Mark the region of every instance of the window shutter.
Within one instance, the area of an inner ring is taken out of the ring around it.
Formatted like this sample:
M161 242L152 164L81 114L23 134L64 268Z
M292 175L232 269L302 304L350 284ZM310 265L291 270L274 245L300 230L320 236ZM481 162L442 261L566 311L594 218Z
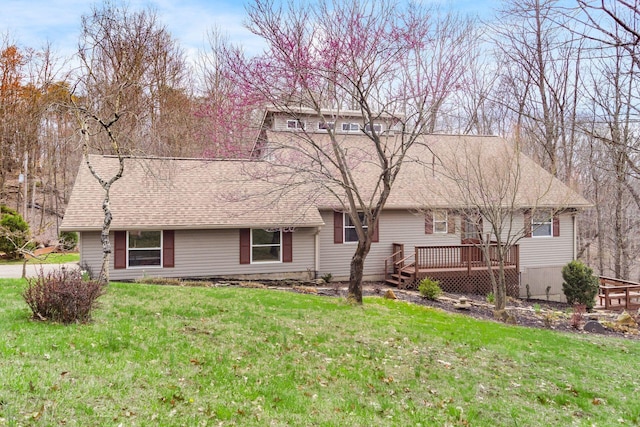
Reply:
M425 234L433 234L433 214L430 210L425 213Z
M343 213L341 212L334 212L334 243L339 244L339 243L343 243Z
M240 264L250 264L251 256L251 238L250 234L252 230L248 228L244 228L239 230L240 240Z
M283 232L282 234L283 242L283 246L282 250L283 250L282 258L283 262L289 263L293 261L293 253L292 242L293 232Z
M372 242L375 243L379 242L379 217L377 221L376 221L373 229Z
M455 234L456 217L453 213L453 212L448 211L447 216L448 221L447 230L448 234Z
M125 269L126 267L126 231L114 231L114 269Z
M525 237L532 237L532 218L531 211L527 209L524 213L524 229Z
M172 268L175 266L174 261L175 255L174 242L174 238L175 232L172 230L163 230L163 268Z
M560 220L559 215L555 214L553 217L553 237L559 237L560 235Z

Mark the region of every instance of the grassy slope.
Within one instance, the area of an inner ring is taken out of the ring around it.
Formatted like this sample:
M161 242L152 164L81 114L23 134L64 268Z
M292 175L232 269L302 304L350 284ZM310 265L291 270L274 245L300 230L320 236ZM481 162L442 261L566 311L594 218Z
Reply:
M64 326L31 321L19 295L24 284L20 281L0 280L0 425L170 425L325 425L330 426L423 425L522 426L639 424L640 342L533 330L470 319L403 303L375 298L366 300L364 307L349 306L343 300L257 289L213 288L185 288L132 284L112 284L92 324Z

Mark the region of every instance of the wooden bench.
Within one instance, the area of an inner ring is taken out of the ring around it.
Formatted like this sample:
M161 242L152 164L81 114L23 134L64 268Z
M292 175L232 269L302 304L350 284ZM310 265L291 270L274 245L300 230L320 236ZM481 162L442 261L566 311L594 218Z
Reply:
M600 305L605 307L605 309L628 309L640 306L640 283L600 276L599 294L598 295Z

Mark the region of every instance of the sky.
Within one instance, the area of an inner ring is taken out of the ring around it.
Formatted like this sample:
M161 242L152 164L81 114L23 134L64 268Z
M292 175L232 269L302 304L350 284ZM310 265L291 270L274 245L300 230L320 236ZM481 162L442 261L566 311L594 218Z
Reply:
M94 3L84 0L0 0L0 34L9 34L10 40L20 46L37 48L41 47L47 42L51 42L53 50L58 52L62 56L67 56L76 51L82 15L89 14ZM138 10L150 5L156 10L160 22L165 25L171 33L180 43L190 56L204 48L207 32L218 25L230 39L256 50L261 42L243 26L245 11L242 1L224 0L157 0L153 1L127 0L131 10Z
M164 24L185 50L189 58L195 58L198 51L205 49L207 32L217 26L232 42L242 44L246 52L258 53L261 49L261 41L247 30L243 24L246 17L245 6L251 0L127 0L131 9L139 9L150 5L155 8L160 22ZM54 51L61 57L69 57L76 51L80 28L81 16L89 13L94 2L82 0L0 0L0 36L8 34L11 42L23 47L39 48L50 42ZM497 4L499 0L443 0L446 7L474 15L487 16ZM431 2L435 0L421 0Z

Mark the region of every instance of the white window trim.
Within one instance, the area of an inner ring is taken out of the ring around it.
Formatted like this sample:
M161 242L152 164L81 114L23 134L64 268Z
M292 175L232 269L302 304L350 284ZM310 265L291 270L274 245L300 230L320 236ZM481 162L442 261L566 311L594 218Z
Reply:
M358 123L350 122L343 122L341 128L343 132L359 132L360 128Z
M295 119L288 119L287 122L287 130L294 131L299 131L304 129L305 128L305 124L301 120ZM294 126L290 126L291 123Z
M432 220L433 234L448 234L448 212L445 210L434 210L432 213ZM436 224L440 223L439 224L445 223L444 224L444 231L441 231L437 230L437 228ZM436 215L441 213L444 213L444 220L438 220L436 219Z
M348 242L347 237L347 228L350 229L354 229L355 231L355 225L347 225L347 221L351 222L351 220L349 216L346 212L343 212L343 243L346 244L357 244L358 240L353 241L349 240ZM362 215L363 216L362 221L364 222L365 220L363 212L358 212L358 215ZM368 225L363 225L363 227L365 231L368 229Z
M553 216L549 212L549 216L547 221L536 221L535 214L531 216L531 238L541 238L543 239L548 238L552 238L554 235L554 223ZM536 231L541 229L548 224L549 226L549 234L535 235ZM543 216L540 214L539 218Z
M250 234L250 264L278 264L283 263L282 259L283 253L283 237L282 230L276 230L280 233L279 244L279 260L263 261L254 261L253 256L254 243L253 242L253 231L258 229L252 228ZM276 245L270 244L259 244L261 245L256 244L255 247L272 247Z
M335 130L335 121L327 121L323 123L324 122L320 121L317 126L318 126L318 130L326 132L328 129ZM324 125L326 127L321 127Z
M383 127L382 124L378 123L373 123L373 126L370 125L372 124L367 124L365 127L365 132L366 132L370 133L371 131L372 126L376 133L380 133L383 131Z
M160 233L160 247L146 248L129 248L129 237L130 231L127 231L126 238L126 269L154 269L163 268L164 266L163 259L164 261L163 247L163 243L164 234L162 230L131 230L134 231L154 231ZM130 262L129 258L130 251L145 250L157 250L160 249L160 261L159 265L130 266Z

